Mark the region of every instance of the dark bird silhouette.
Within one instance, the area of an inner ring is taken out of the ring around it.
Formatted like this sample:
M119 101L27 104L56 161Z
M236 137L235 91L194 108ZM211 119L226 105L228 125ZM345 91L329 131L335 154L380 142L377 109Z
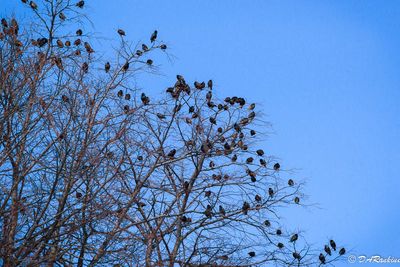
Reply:
M284 244L283 243L279 243L278 242L277 247L280 249L284 248Z
M246 163L249 164L251 164L253 162L253 158L251 157L250 157L246 159Z
M301 258L300 254L296 252L293 252L292 254L295 259L300 260Z
M242 208L242 212L246 215L248 214L248 209L249 211L250 207L249 203L245 201L243 204Z
M326 260L324 255L321 253L320 252L319 259L321 263L321 264L325 264Z
M76 198L80 199L82 197L82 193L78 192L76 192Z
M166 155L170 158L174 158L174 157L176 153L176 149L173 149Z
M290 242L294 242L298 240L298 234L293 234L295 235L292 235L291 239L290 237Z
M210 197L212 192L210 191L206 191L205 193L205 197Z
M123 91L121 90L119 90L117 94L118 97L122 97L123 95Z
M110 69L110 67L111 67L109 62L106 62L104 68L106 73L108 73Z
M327 245L324 246L324 250L330 257L331 255L331 250L329 246Z
M266 161L263 159L258 160L260 161L260 165L264 166L265 168L266 164Z
M250 110L254 110L255 106L256 106L255 103L253 103L249 105L248 109Z
M217 130L218 133L222 133L223 131L223 130L220 126Z
M273 189L270 187L268 190L269 196L272 197L273 197L274 193Z
M236 162L237 160L237 155L236 154L234 155L233 156L231 159L232 162Z
M142 45L142 50L145 52L147 52L149 49L147 45L143 44Z
M265 226L270 227L271 225L270 221L269 220L265 220L264 223Z
M153 64L153 60L149 59L146 61L147 66L148 65L152 65Z
M83 63L81 68L84 73L87 73L89 68L89 66L87 62L85 62Z
M1 23L3 27L4 28L8 28L8 23L6 19L4 18L1 19Z
M65 95L62 95L62 100L63 102L68 103L69 102L69 98Z
M21 0L22 3L27 3L27 0Z
M120 36L125 36L126 34L124 30L120 29L118 29L117 32Z
M83 33L84 32L80 29L79 28L76 32L77 37L78 36L81 36Z
M127 62L123 65L122 69L123 71L127 71L129 68L129 62Z
M159 119L165 119L166 117L164 114L158 113L156 114Z
M294 202L297 204L299 204L300 200L300 198L296 196L294 199Z
M251 177L251 181L254 182L256 182L256 176L255 172L251 171L252 170L247 170L248 175Z
M339 251L339 255L344 255L346 252L345 248L341 248Z
M211 90L213 89L213 81L210 79L207 83L208 88Z
M65 20L66 18L65 14L62 12L59 13L59 17L61 20Z
M224 149L228 151L232 148L231 147L227 142L224 144Z
M255 112L253 112L255 111L251 112L248 116L249 119L251 120L255 118Z
M336 250L336 244L334 240L330 240L330 245L335 252Z
M226 212L224 208L220 205L219 208L219 213L223 216L227 215L226 214Z
M261 202L262 199L260 195L257 194L255 197L255 201L260 202Z
M194 106L190 106L189 109L189 113L193 113L195 109L195 107Z
M76 4L77 7L82 8L83 8L85 3L83 0L81 1L80 1L77 3Z
M200 90L205 88L205 82L200 82L202 83L195 81L194 84L195 88Z
M75 47L76 46L79 46L81 43L81 39L76 39L74 42Z
M46 38L39 38L37 41L38 46L41 47L42 47L48 43L48 39Z
M131 99L131 95L129 93L125 95L125 100L130 100Z
M273 167L275 171L278 171L280 168L280 164L279 163L275 163Z
M294 181L291 179L288 180L288 185L291 186L295 185L294 184Z
M129 106L130 105L125 105L124 108L124 112L127 113L128 113L130 109Z
M29 1L31 2L29 4L32 9L36 10L38 8L37 4L33 1Z
M208 91L206 95L206 100L210 101L212 97L212 92L210 91Z
M71 43L68 39L65 43L66 48L67 47L70 47Z
M205 211L204 210L204 214L205 214L207 218L211 218L212 216L212 207L209 205L207 205L207 207Z
M255 130L251 130L250 133L251 136L254 136L256 134Z
M94 52L94 51L91 46L87 41L86 43L85 41L84 46L86 50L88 54L89 52L89 54Z
M240 128L239 124L235 123L234 126L235 131L240 132L241 130L241 126Z
M277 235L281 235L282 233L283 232L279 229L277 229L276 232Z
M252 251L247 254L251 257L255 257L256 255L257 254L253 251Z
M155 42L155 41L157 38L158 31L156 29L152 34L150 38L151 43Z
M144 53L140 50L137 50L136 53L137 56L140 56Z
M258 156L263 156L264 155L264 151L262 149L258 149L256 152Z
M167 45L166 44L162 44L161 46L160 44L160 48L163 50L166 50L167 49Z

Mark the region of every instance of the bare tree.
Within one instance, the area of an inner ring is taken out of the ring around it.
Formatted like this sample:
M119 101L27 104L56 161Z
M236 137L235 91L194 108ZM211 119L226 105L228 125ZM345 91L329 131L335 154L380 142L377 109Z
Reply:
M303 206L302 183L287 178L274 158L257 147L261 135L254 130L267 125L259 116L254 104L248 104L244 98L234 96L219 100L214 94L212 81L187 83L182 75L177 75L176 82L157 100L134 88L132 80L139 72L155 70L151 56L155 50L166 50L167 46L157 40L157 30L152 34L148 43L137 47L125 39L126 32L119 28L120 45L111 61L97 56L90 42L91 38L80 29L72 29L86 20L81 12L85 5L85 1L73 2L66 0L44 0L38 3L22 1L23 5L32 10L35 19L20 27L15 17L1 20L0 47L0 215L1 234L0 261L6 266L252 266L274 265L279 266L311 266L334 263L346 251L337 247L333 240L322 249L315 249L307 244L300 233L284 230L279 217L280 207L292 205Z

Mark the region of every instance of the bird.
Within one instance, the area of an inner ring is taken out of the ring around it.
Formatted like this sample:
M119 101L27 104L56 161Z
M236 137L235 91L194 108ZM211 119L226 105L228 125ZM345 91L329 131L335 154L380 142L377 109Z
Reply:
M153 60L149 59L146 61L147 66L148 65L152 65L153 64Z
M89 72L88 71L89 66L87 62L85 62L81 65L83 66L81 67L83 72L85 73Z
M158 113L155 115L160 119L165 119L166 117L164 114Z
M242 209L243 212L246 216L248 213L248 209L249 211L250 207L249 203L245 201L243 204Z
M74 43L75 46L79 46L81 43L81 38L80 40L79 38L75 40Z
M219 213L223 216L227 215L226 214L226 212L224 208L220 205L219 208Z
M247 254L251 257L255 257L256 255L257 254L253 251L252 251Z
M123 71L127 71L129 68L129 62L127 62L123 65L122 69Z
M166 50L167 49L167 45L166 44L162 44L161 46L160 44L160 48L163 50Z
M296 252L293 252L292 254L294 258L300 260L301 258L300 254Z
M260 195L257 194L255 197L255 201L260 202L261 202L262 199Z
M89 54L94 52L94 51L88 42L86 42L85 41L84 46L86 50Z
M256 182L256 176L255 172L252 171L248 169L247 171L248 175L252 178L251 179L252 182Z
M294 184L294 181L291 179L288 180L288 185L291 186L295 185Z
M22 3L27 3L27 0L21 0Z
M149 49L147 45L143 44L142 45L142 50L145 52L147 52Z
M144 160L143 159L143 156L140 155L136 158L140 161Z
M82 8L83 8L83 7L85 3L83 0L82 0L77 3L76 4L77 7Z
M195 81L194 84L195 88L200 90L205 88L205 82L200 82L202 83Z
M281 235L282 233L283 232L279 229L277 229L276 232L277 235Z
M110 67L111 67L109 62L106 62L104 68L105 72L108 73L110 69Z
M212 90L213 86L213 81L210 79L207 83L208 88L211 90Z
M212 192L210 191L206 191L205 193L205 197L210 197Z
M207 218L211 218L212 216L212 207L209 205L207 205L207 207L205 211L204 210L204 214L205 214Z
M293 234L295 235L292 235L291 239L290 237L290 242L294 242L298 240L298 234Z
M118 97L122 97L123 95L123 91L121 90L119 90L117 94Z
M246 163L249 164L251 164L253 162L253 158L251 157L250 157L246 159Z
M345 248L341 248L339 251L339 255L344 255L346 252Z
M137 50L136 53L137 56L140 56L144 53L140 50Z
M38 8L37 4L33 1L29 1L31 2L29 4L32 9L36 10Z
M321 253L320 252L319 259L321 263L321 264L325 264L326 260L324 255Z
M294 199L294 202L297 204L299 204L300 200L300 198L296 196Z
M65 43L66 48L67 47L70 47L71 43L68 39Z
M236 162L237 158L237 155L236 154L232 156L231 160L232 162Z
M125 95L125 100L130 100L131 99L131 95L129 93Z
M76 192L76 198L78 198L78 199L82 197L82 193L78 192Z
M250 110L254 110L255 106L256 106L255 103L253 103L249 105L248 109Z
M69 102L69 98L65 95L62 95L62 100L63 102L68 103Z
M281 249L284 247L284 244L279 242L277 245L278 248Z
M263 159L258 160L260 161L260 165L264 166L265 168L266 164L266 161Z
M275 163L273 167L275 171L278 171L280 168L280 164L279 163Z
M228 151L232 148L231 147L227 142L224 144L224 149Z
M3 27L4 28L8 28L8 23L6 19L4 18L1 19L1 23Z
M166 155L170 158L174 158L174 157L176 153L176 149L173 149Z
M65 47L64 46L63 42L59 39L56 41L58 47L61 48Z
M274 193L273 189L270 187L268 190L269 196L272 197L273 197Z
M125 36L126 34L124 30L120 29L118 29L117 32L120 36Z
M325 252L329 255L331 255L331 250L329 246L327 245L325 245L324 248Z
M264 155L264 151L262 149L258 149L256 152L258 156L263 156Z
M253 112L255 111L251 112L248 116L249 119L251 120L255 118L255 112Z
M61 20L65 20L66 18L65 14L62 12L59 13L59 17Z
M330 240L330 245L335 252L336 250L336 244L334 240Z
M124 112L127 113L128 113L130 109L129 106L130 105L125 105L124 108Z
M228 255L221 255L223 256L219 256L218 258L225 261L229 259Z
M155 42L155 41L157 38L158 31L156 29L152 34L150 38L151 43Z
M270 227L271 225L270 221L269 220L265 220L264 223L265 226Z
M251 136L254 136L256 134L255 130L251 130L250 133Z
M215 167L215 163L212 161L210 161L209 166L210 168L214 168Z
M77 37L78 36L81 36L83 33L84 32L80 29L79 28L76 32Z

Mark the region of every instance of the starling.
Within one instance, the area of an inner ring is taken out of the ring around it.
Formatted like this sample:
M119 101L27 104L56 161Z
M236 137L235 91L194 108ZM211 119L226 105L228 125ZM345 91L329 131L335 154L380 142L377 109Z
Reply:
M251 164L253 162L253 158L251 157L250 157L246 159L246 163L249 164Z
M147 45L143 44L142 45L142 50L145 52L147 52L149 49Z
M344 255L346 252L345 248L341 248L339 251L339 255Z
M213 81L210 79L207 83L208 88L211 90L212 90L213 86Z
M325 257L322 253L320 253L319 258L319 259L321 263L321 264L325 264L325 260L326 262Z
M217 130L218 133L222 133L223 131L223 130L220 126Z
M166 155L170 158L174 158L174 157L176 153L176 149L173 149Z
M295 185L294 184L294 181L291 179L288 180L288 185L291 186Z
M275 163L273 167L275 171L278 171L280 168L280 164L279 163Z
M246 216L248 213L248 209L249 211L250 207L249 203L245 201L243 204L242 209L243 212Z
M255 257L256 255L254 251L252 251L247 254L251 257Z
M250 133L251 136L254 136L256 134L255 130L251 130Z
M163 44L159 47L163 50L166 50L167 49L167 45L165 44Z
M212 96L212 92L211 91L207 92L206 97L206 99L209 101L207 102L211 101Z
M209 166L210 168L214 168L215 167L215 163L212 161L210 161Z
M184 184L184 190L187 191L188 191L190 185L188 181L185 181Z
M298 234L293 234L295 235L292 235L291 239L290 237L290 242L294 242L298 240Z
M140 50L137 50L136 53L137 56L140 56L144 53Z
M294 199L294 202L297 204L299 204L300 200L300 198L296 196Z
M144 160L143 159L143 156L140 155L136 158L140 161Z
M255 111L251 112L248 116L249 119L251 120L255 118L255 112L253 112Z
M131 95L129 93L125 95L125 100L130 100L131 99Z
M37 41L38 46L41 47L42 47L48 43L48 39L46 38L39 38Z
M149 59L146 61L147 66L148 65L152 65L153 64L153 60Z
M6 19L2 18L1 21L1 25L2 23L3 28L8 28L8 23Z
M129 106L130 105L125 105L124 108L124 112L127 113L128 113L130 109Z
M181 217L181 221L184 223L188 222L188 218L184 215Z
M210 197L212 192L210 191L206 191L205 193L205 197Z
M278 243L277 246L280 250L281 249L284 247L284 244L282 243Z
M117 94L118 97L122 97L123 95L123 91L121 90L119 90Z
M78 48L75 52L75 55L79 56L80 54L81 56L81 52Z
M89 67L87 62L85 62L81 65L83 66L81 67L83 72L86 73L88 72L88 69Z
M32 9L36 10L38 8L37 4L33 1L29 1L31 2L29 4Z
M83 0L82 0L77 3L76 4L77 7L82 8L83 8L83 7L85 3Z
M129 68L129 62L127 62L123 65L122 69L123 71L127 71Z
M223 216L227 215L226 214L226 212L224 208L220 205L219 208L219 213Z
M110 69L110 67L111 67L109 62L106 62L104 68L106 73L108 73Z
M120 36L125 36L126 35L124 30L120 29L118 29L117 32Z
M71 42L67 40L65 43L66 48L67 47L70 47L71 43Z
M65 14L62 12L59 13L59 17L61 20L65 20L66 18Z
M23 4L24 3L27 3L27 0L21 0Z
M260 202L261 202L262 199L260 195L257 194L255 197L255 201Z
M62 95L62 100L63 102L68 103L69 102L69 98L65 95Z
M301 258L300 254L296 252L292 252L294 253L292 254L295 259L300 260Z
M234 155L233 156L231 159L232 162L236 162L237 158L237 155L236 154Z
M81 39L76 39L74 42L75 47L76 46L79 46L81 43Z
M76 198L78 198L78 199L82 197L82 193L78 192L76 192Z
M231 149L230 145L226 142L224 145L224 149L228 151Z
M270 227L271 225L270 221L269 220L265 220L264 223L265 226Z
M81 36L83 33L84 32L80 29L79 28L76 32L77 37L78 36Z
M268 191L270 197L273 197L274 193L273 189L271 188L269 188Z
M219 256L218 258L225 261L229 259L228 255L221 255L223 256Z
M264 166L265 168L266 164L266 161L263 159L258 160L260 161L260 165Z
M253 103L249 105L248 109L250 110L254 110L255 106L255 103Z
M212 216L212 207L209 205L207 205L207 207L205 211L204 210L204 214L205 214L207 218L211 218Z
M88 42L85 42L84 45L87 52L88 54L89 52L89 54L94 52L94 51Z
M336 244L334 240L330 240L330 245L335 252L336 250Z
M258 156L263 156L264 155L264 151L262 149L258 149L256 152Z
M158 113L156 114L159 119L165 119L166 117L164 114Z
M330 256L331 256L331 250L329 246L327 245L325 245L324 248L325 252Z
M279 229L277 229L276 232L277 235L281 235L282 233L283 232Z
M158 33L156 29L152 34L150 38L151 43L155 42L156 38L157 40L157 35Z
M200 90L205 88L205 82L200 82L202 83L195 81L194 84L195 88Z

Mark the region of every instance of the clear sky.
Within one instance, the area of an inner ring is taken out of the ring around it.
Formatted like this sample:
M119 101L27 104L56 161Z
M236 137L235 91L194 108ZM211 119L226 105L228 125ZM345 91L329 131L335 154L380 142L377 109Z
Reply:
M374 255L400 257L400 212L399 203L400 177L399 173L400 157L400 1L265 1L206 0L198 1L156 1L88 0L86 9L94 25L90 30L101 36L117 40L116 28L124 28L129 39L147 41L152 31L158 29L160 38L170 46L171 62L161 55L153 59L159 64L162 75L144 78L138 84L151 95L159 93L174 82L176 73L183 74L187 80L206 80L213 78L218 96L235 95L244 96L249 101L258 103L273 126L274 131L263 144L269 153L279 157L283 168L296 170L296 176L307 181L306 193L310 195L309 202L318 203L318 208L296 210L285 215L288 224L305 230L308 241L317 244L334 237L339 245L344 245L356 255ZM19 1L1 1L0 15L12 11L18 14L24 12ZM345 261L334 266L349 266ZM103 49L98 43L97 50Z

